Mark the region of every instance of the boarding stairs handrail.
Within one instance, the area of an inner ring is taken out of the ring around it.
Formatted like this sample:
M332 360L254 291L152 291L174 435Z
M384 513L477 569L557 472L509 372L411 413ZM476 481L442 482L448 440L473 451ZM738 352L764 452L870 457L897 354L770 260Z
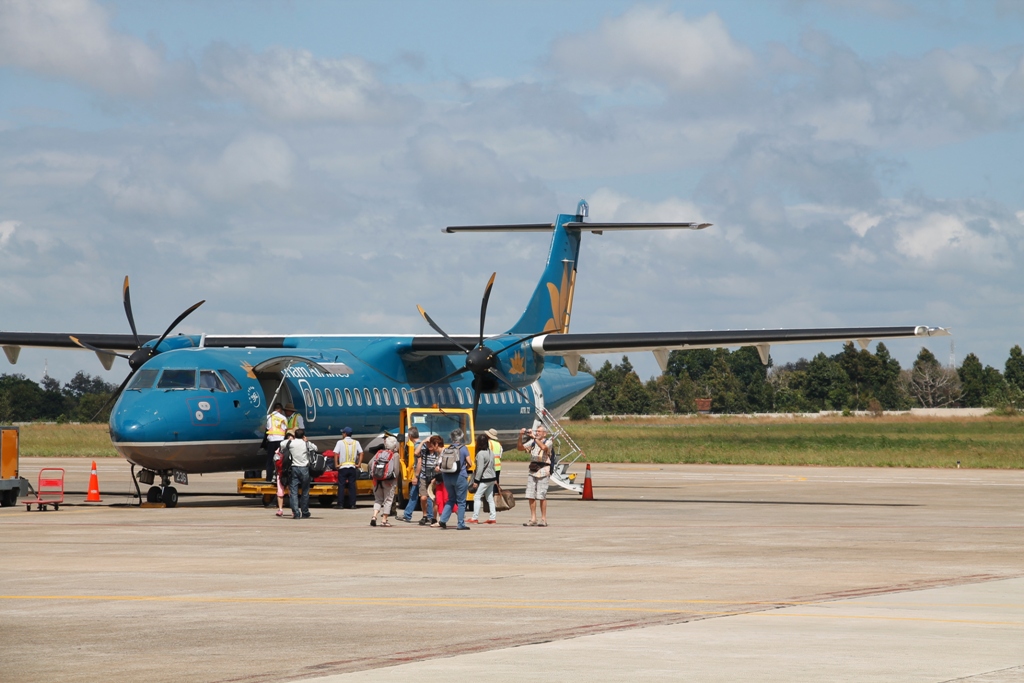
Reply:
M550 477L552 482L569 491L579 494L583 494L583 485L575 483L576 475L568 471L580 459L586 459L584 452L579 446L569 435L566 430L554 417L550 412L542 408L537 411L538 419L546 428L554 443L554 463Z

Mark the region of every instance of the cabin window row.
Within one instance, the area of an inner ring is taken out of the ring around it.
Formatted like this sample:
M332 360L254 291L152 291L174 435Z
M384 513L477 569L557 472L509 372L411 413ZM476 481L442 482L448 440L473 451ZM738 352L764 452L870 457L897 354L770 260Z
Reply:
M397 388L375 388L338 389L303 389L303 395L308 405L315 401L316 407L350 406L390 406L451 405L470 406L474 402L471 388L454 387L432 387L422 390L401 389L401 397ZM528 402L519 391L510 390L492 394L486 393L482 395L481 402L485 404L524 404Z

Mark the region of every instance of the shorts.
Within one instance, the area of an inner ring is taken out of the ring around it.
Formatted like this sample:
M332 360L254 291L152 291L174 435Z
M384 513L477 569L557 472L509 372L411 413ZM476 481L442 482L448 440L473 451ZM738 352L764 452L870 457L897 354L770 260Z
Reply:
M546 495L548 488L550 477L547 476L539 478L528 475L525 497L527 499L546 500Z

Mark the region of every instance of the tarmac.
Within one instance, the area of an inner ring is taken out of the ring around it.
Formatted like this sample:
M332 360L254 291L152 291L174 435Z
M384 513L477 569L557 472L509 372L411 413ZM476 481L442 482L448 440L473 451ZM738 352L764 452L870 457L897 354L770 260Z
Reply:
M521 500L493 526L480 525L465 533L396 522L394 528L369 527L370 503L351 511L311 507L313 519L293 520L234 493L236 474L193 476L176 509L137 509L125 462L113 459L97 461L103 502L85 505L89 461L24 458L21 473L32 481L41 465L68 468L67 504L58 511L26 512L24 505L0 510L0 681L368 681L438 677L607 681L969 681L979 683L1024 680L1024 471L633 465L595 465L595 501L583 501L566 491L551 494L548 528L528 528L522 463L506 463L502 480Z

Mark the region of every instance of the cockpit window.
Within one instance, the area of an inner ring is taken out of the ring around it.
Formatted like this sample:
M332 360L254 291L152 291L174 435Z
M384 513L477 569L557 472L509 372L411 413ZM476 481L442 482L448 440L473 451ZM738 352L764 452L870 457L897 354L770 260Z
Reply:
M183 370L179 369L165 369L158 383L157 387L161 389L194 389L196 386L196 369Z
M220 369L219 372L227 386L230 392L240 391L242 387L236 379L225 369Z
M213 370L200 370L200 381L199 383L200 389L208 390L214 392L226 392L224 385L220 378Z
M148 389L152 387L157 375L159 371L154 369L142 369L137 372L128 388L129 389Z

